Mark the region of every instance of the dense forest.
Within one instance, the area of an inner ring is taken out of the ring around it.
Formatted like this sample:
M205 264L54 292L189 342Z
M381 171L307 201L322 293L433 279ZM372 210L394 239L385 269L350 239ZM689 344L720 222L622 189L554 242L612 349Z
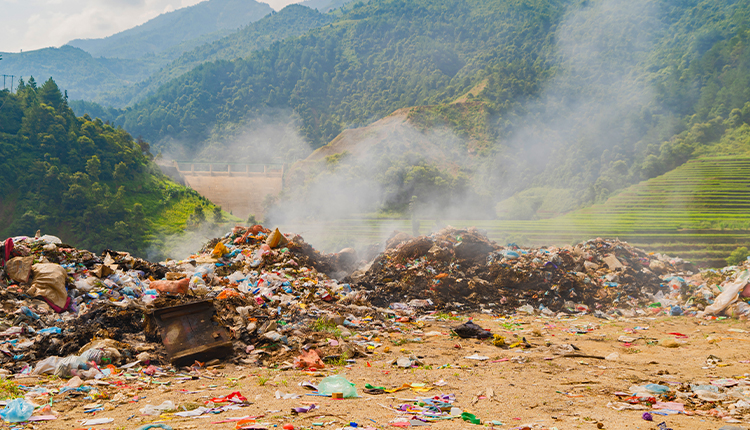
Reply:
M150 247L158 247L159 236L177 232L184 228L188 218L197 208L215 210L213 206L193 191L172 182L163 176L152 162L148 144L142 140L135 140L124 130L88 116L76 117L55 82L51 78L38 87L33 77L20 82L15 93L0 90L0 236L24 234L33 235L37 229L60 236L66 242L98 251L107 248L121 249L145 256Z
M303 35L312 29L323 26L333 20L333 15L325 15L309 8L297 5L289 5L277 13L272 13L261 19L248 25L233 33L218 40L204 44L183 53L177 58L147 78L133 85L108 91L96 98L102 103L114 106L128 106L145 98L158 90L161 85L186 73L203 63L221 60L228 60L247 57L254 51L267 48L274 42Z
M414 2L380 1L345 6L345 11L336 22L302 36L275 43L266 50L256 52L245 59L207 63L165 85L151 98L125 112L117 121L133 133L142 135L156 144L164 138L176 139L191 145L200 145L215 125L241 121L268 108L292 108L303 120L303 133L313 146L321 146L337 135L343 128L368 123L399 108L423 104L446 102L472 87L478 74L491 59L493 63L514 64L527 82L517 87L512 83L520 78L514 74L500 77L498 84L519 96L532 94L544 77L543 52L550 48L551 27L564 10L561 2L502 2L496 1L458 2L419 0Z

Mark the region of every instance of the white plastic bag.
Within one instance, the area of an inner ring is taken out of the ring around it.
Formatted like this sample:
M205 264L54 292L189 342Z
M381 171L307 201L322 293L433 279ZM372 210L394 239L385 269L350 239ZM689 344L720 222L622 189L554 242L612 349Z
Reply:
M749 282L750 278L750 270L744 270L739 274L734 282L726 285L724 291L716 297L714 303L706 307L704 311L704 315L718 315L731 304L738 300L739 294Z
M56 369L58 365L62 358L58 356L50 356L38 362L32 372L33 375L52 374Z
M172 401L166 400L162 404L154 406L149 404L145 405L145 407L140 409L140 412L146 415L150 415L155 416L160 415L164 411L177 409Z
M78 356L72 355L62 359L58 361L54 373L55 376L64 377L68 377L73 376L75 372L79 369L88 370L88 364Z

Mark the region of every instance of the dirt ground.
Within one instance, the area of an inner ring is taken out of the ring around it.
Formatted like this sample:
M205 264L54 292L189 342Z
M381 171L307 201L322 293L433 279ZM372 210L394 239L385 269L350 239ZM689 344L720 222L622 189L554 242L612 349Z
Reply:
M396 413L394 406L413 403L414 399L454 393L454 405L479 417L484 426L505 429L517 428L564 429L654 429L663 421L672 429L718 429L728 422L708 414L709 407L690 416L684 414L661 416L654 413L652 422L642 420L643 410L616 411L606 405L621 400L614 393L629 391L630 386L654 383L677 388L683 383L706 383L721 378L745 379L750 372L750 330L746 322L731 319L707 321L689 317L636 318L610 321L589 316L562 319L531 316L496 318L478 313L473 320L481 326L506 337L508 344L524 336L531 347L510 349L494 346L489 340L461 339L449 336L450 328L466 320L408 323L404 332L383 332L373 354L347 366L331 365L316 373L293 370L279 370L249 366L219 365L211 371L203 370L199 379L189 380L179 375L148 377L142 374L129 380L122 376L104 379L114 385L100 387L106 398L88 398L59 394L53 397L52 410L60 415L57 420L24 424L23 428L58 429L135 429L147 423L164 423L175 429L236 429L236 422L220 422L246 416L257 416L257 428L279 428L289 423L296 428L340 429L355 421L359 428L394 428L388 422L411 415ZM160 416L144 416L139 409L171 399L180 410L205 404L210 398L224 396L238 390L253 404L240 409L185 419L166 412ZM316 383L332 373L343 374L356 385L360 398L336 400L313 395L298 384L307 380ZM414 383L424 383L429 392L400 391L378 395L364 394L366 383L391 388ZM470 429L479 427L458 418L428 423L427 429ZM16 379L17 384L58 387L65 381L49 377ZM423 360L424 366L405 369L390 364L395 358L413 355ZM579 349L573 353L590 357L564 357L554 354L549 345L572 344ZM82 426L83 419L114 418L112 423L94 426ZM294 416L290 408L316 404L319 409ZM297 399L276 399L275 392L301 394ZM706 359L711 354L723 360L716 367L707 366ZM669 348L658 344L661 339L674 339L680 346ZM643 338L627 344L617 340L622 336ZM474 354L490 357L483 362L464 358ZM128 397L124 404L112 400L119 392ZM84 414L84 409L102 405L104 410ZM748 426L741 416L739 426ZM1 428L14 427L5 422Z

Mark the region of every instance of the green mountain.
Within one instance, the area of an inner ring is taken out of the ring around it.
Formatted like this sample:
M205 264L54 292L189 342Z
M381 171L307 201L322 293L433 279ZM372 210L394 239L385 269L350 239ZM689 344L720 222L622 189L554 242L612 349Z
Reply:
M273 12L269 5L251 0L208 0L195 5L159 15L143 24L108 37L97 39L80 39L72 40L68 44L86 51L97 57L132 59L142 58L147 55L161 55L167 58L175 58L181 53L210 40L214 40L252 22L256 21Z
M550 211L563 211L607 198L626 186L664 173L701 154L731 153L747 146L747 139L736 131L747 121L750 56L746 24L750 10L748 2L713 2L705 0L592 0L583 2L558 0L414 0L375 0L346 6L333 23L317 28L302 36L277 42L244 58L203 64L162 86L153 96L111 118L133 134L145 136L157 149L180 148L185 153L222 153L204 148L220 148L268 112L284 112L314 149L330 143L344 130L366 126L403 108L414 108L406 123L426 135L437 132L458 150L454 159L398 153L381 138L367 157L347 156L348 147L339 147L326 157L308 160L279 202L298 203L326 178L349 184L361 178L363 187L374 190L368 210L406 211L412 196L438 206L459 207L474 214L495 210L496 204L528 190L553 187L561 193L543 193L541 202L521 211L524 217L539 218L554 200L566 199ZM473 202L484 202L476 209L457 198L465 194ZM447 201L438 191L452 183ZM379 166L373 172L361 166Z
M550 27L565 10L560 2L535 1L532 7L521 1L505 1L451 2L439 0L419 0L414 2L378 1L353 5L332 25L313 30L302 37L283 41L243 59L205 64L163 86L154 96L126 113L121 123L129 130L146 136L157 144L164 138L177 139L199 147L214 126L239 122L268 108L292 108L303 122L303 133L314 146L320 146L333 139L346 126L365 124L389 114L398 108L451 100L473 86L472 79L487 66L486 55L495 54L494 62L532 65L537 61L542 62L548 44L535 42L551 38ZM540 67L524 77L531 82L519 93L528 95L545 75ZM506 75L500 83L517 80L516 75Z
M125 131L86 116L76 118L52 78L38 87L32 77L27 82L21 81L16 93L0 90L0 236L33 235L39 228L45 233L59 236L65 242L97 251L107 248L123 249L141 256L159 251L167 236L180 233L197 207L212 211L216 208L196 193L167 179L151 161L148 144L141 140L135 140Z
M114 106L128 106L145 98L167 82L184 74L206 62L229 60L246 57L254 51L268 48L274 42L303 35L313 29L328 24L333 20L333 16L322 14L312 9L297 5L289 5L277 13L270 14L259 20L248 25L233 33L218 40L204 44L182 54L178 58L161 68L158 72L139 82L124 89L120 88L101 95L97 100L103 104Z
M616 237L640 248L682 257L702 266L724 267L725 259L737 247L746 245L750 235L750 223L744 215L750 206L750 147L745 147L744 152L731 156L702 156L691 160L667 173L629 187L605 201L554 218L524 221L504 220L482 225L492 237L500 241L512 241L529 245L564 245L595 237ZM525 200L500 202L503 211L513 206L538 204L539 200L529 194ZM743 134L750 132L750 125L744 124L740 129Z

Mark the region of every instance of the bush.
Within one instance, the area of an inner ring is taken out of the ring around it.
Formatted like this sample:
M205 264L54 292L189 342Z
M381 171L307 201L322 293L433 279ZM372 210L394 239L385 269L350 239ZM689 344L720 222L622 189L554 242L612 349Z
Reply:
M739 265L746 261L747 257L750 256L750 253L746 247L738 247L731 253L729 257L725 258L728 265Z

